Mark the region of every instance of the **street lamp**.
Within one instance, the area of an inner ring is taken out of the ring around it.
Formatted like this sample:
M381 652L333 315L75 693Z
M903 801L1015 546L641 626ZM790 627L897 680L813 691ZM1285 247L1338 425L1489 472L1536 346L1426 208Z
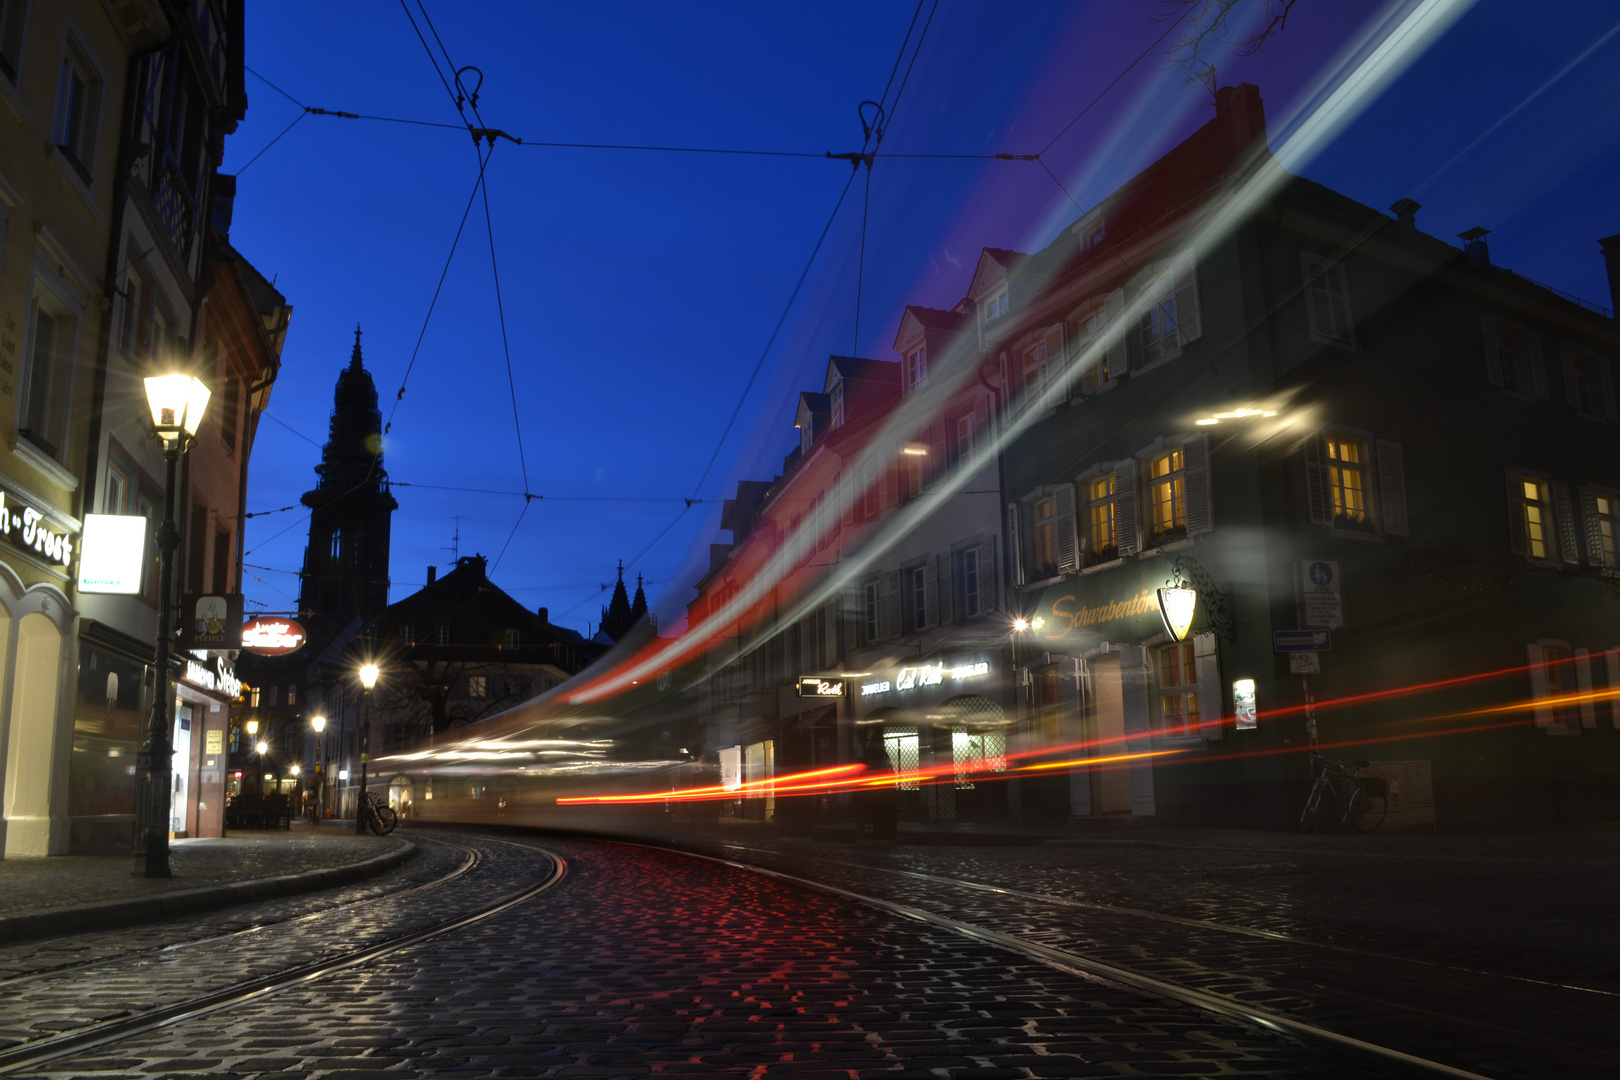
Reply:
M367 783L370 724L370 695L380 677L380 669L375 662L367 662L359 668L359 677L364 691L363 712L360 735L360 774L356 818L356 832L364 832L369 808L367 800Z
M145 390L155 434L161 439L166 465L164 516L156 535L160 563L160 585L155 656L156 687L146 749L145 776L146 790L138 805L144 810L143 877L169 878L169 827L173 748L170 730L173 722L169 677L173 628L172 594L174 587L173 556L180 540L175 522L177 461L198 432L212 392L195 376L177 373L145 378Z
M324 742L323 733L327 722L325 717L317 715L311 718L310 724L317 737L316 802L313 826L320 826L324 814L324 786L325 782L324 759Z

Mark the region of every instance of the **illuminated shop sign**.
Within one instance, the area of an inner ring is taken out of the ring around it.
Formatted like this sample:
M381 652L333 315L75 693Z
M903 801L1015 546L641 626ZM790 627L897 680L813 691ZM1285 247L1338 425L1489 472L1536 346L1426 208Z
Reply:
M79 588L81 592L132 595L141 592L145 555L145 540L150 527L147 517L140 515L85 514L80 549Z
M241 681L234 675L234 667L224 657L215 657L212 669L208 666L206 661L192 657L187 659L184 680L190 684L234 698L240 693Z
M50 524L42 512L29 505L10 492L0 491L0 531L17 547L41 558L51 565L65 569L71 563L73 556L72 534Z
M302 647L306 639L305 631L300 624L291 619L260 616L249 620L241 626L241 644L243 649L260 655L275 656L294 652Z
M890 681L884 680L875 682L863 683L861 687L862 696L865 696L887 692L892 689L892 685Z
M205 595L188 593L183 596L180 612L179 627L180 648L192 650L234 650L242 647L243 594L225 594Z
M813 677L800 677L797 686L798 696L806 698L836 698L845 696L845 685L842 680Z
M861 690L862 696L887 692L892 689L902 691L923 687L939 686L947 679L959 681L989 676L990 666L987 661L973 661L948 666L942 661L932 664L903 667L896 672L893 679L862 684Z

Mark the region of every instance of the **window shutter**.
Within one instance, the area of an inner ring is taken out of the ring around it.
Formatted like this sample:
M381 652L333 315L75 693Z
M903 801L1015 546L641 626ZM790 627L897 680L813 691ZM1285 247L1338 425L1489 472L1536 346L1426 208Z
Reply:
M900 603L901 597L901 572L891 571L880 575L879 634L884 641L892 640L901 636Z
M1528 644L1526 648L1532 695L1535 702L1534 711L1534 721L1537 726L1546 727L1553 723L1555 715L1549 700L1551 696L1544 665L1544 654L1541 646L1537 644Z
M941 624L937 567L935 559L931 556L924 565L924 609L921 630Z
M1376 446L1380 504L1380 517L1383 530L1388 535L1407 537L1409 532L1402 446L1398 443L1378 439Z
M1579 694L1578 704L1581 728L1596 728L1596 715L1593 699L1593 684L1589 650L1577 647L1573 652L1577 687Z
M1584 485L1579 492L1582 522L1584 527L1587 557L1588 564L1594 566L1604 566L1601 526L1596 499L1596 492Z
M1570 343L1562 341L1560 350L1561 356L1561 363L1567 404L1579 413L1583 411L1577 388L1575 363Z
M1224 732L1224 700L1219 668L1216 637L1214 633L1208 632L1193 635L1201 734L1210 741L1222 739Z
M1319 431L1305 440L1303 449L1306 475L1306 488L1309 517L1312 524L1332 525L1332 514L1328 491L1328 474L1326 460L1325 436Z
M1048 386L1057 388L1047 398L1047 405L1056 405L1069 399L1069 381L1067 377L1068 364L1065 349L1065 332L1063 324L1059 323L1046 331L1046 342L1048 362Z
M998 608L998 593L996 585L999 576L995 559L995 543L993 537L987 537L979 544L978 578L979 601L978 606L980 615Z
M1510 470L1507 474L1507 486L1510 539L1510 550L1513 555L1527 556L1529 552L1529 543L1526 529L1525 512L1526 505L1520 478Z
M1196 263L1189 254L1178 265L1175 277L1175 306L1177 322L1177 344L1183 346L1200 337L1202 333L1197 283Z
M929 613L935 620L936 625L948 625L954 621L953 603L954 599L952 565L953 556L948 553L937 557L936 580L936 593L938 608Z
M1549 399L1550 395L1540 336L1536 333L1525 331L1523 338L1531 371L1535 395L1539 399Z
M1128 459L1116 464L1113 469L1115 492L1115 511L1118 555L1122 556L1136 553L1139 549L1136 488L1135 459Z
M1353 349L1353 343L1346 271L1341 263L1334 263L1314 254L1302 253L1302 265L1306 283L1306 297L1308 317L1312 333L1319 340Z
M1025 574L1023 562L1023 552L1020 536L1020 520L1021 510L1019 503L1008 503L1008 538L1010 569L1013 585L1022 586L1025 580ZM984 571L985 565L981 560L981 575Z
M884 509L897 505L900 500L899 469L897 464L892 463L883 470L884 496L880 509L880 513Z
M1599 378L1599 386L1602 410L1607 420L1611 422L1620 421L1620 411L1617 407L1611 362L1607 357L1598 357L1595 361Z
M946 428L943 419L933 423L928 430L929 453L925 468L926 482L930 487L947 475L946 437Z
M1185 474L1186 506L1186 532L1189 537L1212 531L1212 484L1208 461L1208 437L1202 434L1195 434L1187 439L1182 445Z
M859 582L847 584L844 589L841 600L841 654L846 658L857 647L860 637L861 597Z
M1620 666L1620 649L1610 649L1605 655L1607 679L1607 687L1611 694L1610 704L1611 724L1616 729L1620 729L1620 692Z
M1010 419L1011 403L1012 399L1011 390L1011 376L1007 353L1003 351L999 355L998 359L1000 382L999 393L1001 418L1004 424Z
M1567 564L1579 564L1579 556L1576 545L1576 528L1569 485L1562 481L1553 481L1551 485L1555 514L1557 519L1558 541L1561 559Z
M1502 342L1496 322L1487 316L1482 318L1482 326L1487 376L1490 383L1501 388L1504 384L1500 353Z
M1055 530L1059 570L1071 571L1079 568L1078 538L1076 524L1076 492L1074 484L1061 484L1054 489Z
M1105 369L1102 374L1104 381L1119 377L1127 372L1126 329L1123 324L1124 290L1113 290L1105 299L1103 308L1104 316L1104 335L1107 346L1103 364Z

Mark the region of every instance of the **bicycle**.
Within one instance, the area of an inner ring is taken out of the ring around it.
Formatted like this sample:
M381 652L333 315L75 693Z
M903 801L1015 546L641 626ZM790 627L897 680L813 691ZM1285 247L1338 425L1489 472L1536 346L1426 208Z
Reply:
M1388 782L1385 778L1363 774L1369 763L1364 761L1348 764L1329 759L1312 750L1311 755L1312 787L1299 821L1300 832L1312 832L1325 823L1332 828L1348 828L1362 833L1374 831L1383 823L1388 811ZM1324 801L1329 804L1324 818Z
M374 833L379 836L387 835L394 830L398 822L398 816L382 797L373 792L366 791L361 806L361 811L367 819L366 826Z

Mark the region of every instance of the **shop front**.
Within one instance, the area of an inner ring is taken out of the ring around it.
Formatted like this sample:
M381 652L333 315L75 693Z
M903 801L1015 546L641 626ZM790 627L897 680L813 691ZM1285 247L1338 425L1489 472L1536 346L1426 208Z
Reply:
M230 704L241 688L230 659L222 655L199 651L182 653L171 732L173 759L171 778L170 827L172 837L220 837L224 836L228 760L225 752Z

